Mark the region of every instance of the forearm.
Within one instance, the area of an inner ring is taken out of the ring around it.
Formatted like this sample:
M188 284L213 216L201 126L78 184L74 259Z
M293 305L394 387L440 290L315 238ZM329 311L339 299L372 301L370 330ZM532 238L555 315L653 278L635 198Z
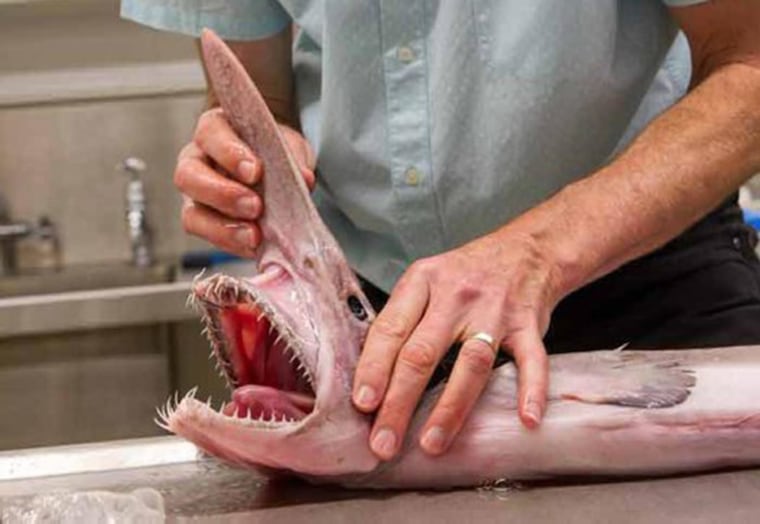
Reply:
M654 250L679 234L716 206L755 172L760 171L760 69L748 65L734 64L716 70L687 96L651 123L626 151L598 172L567 187L541 205L523 215L504 228L504 232L515 231L532 237L556 270L554 280L557 299L631 260Z
M283 97L262 92L262 96L277 122L288 126L294 129L300 129L300 127L294 101L291 97ZM220 106L219 102L212 87L208 84L204 104L204 110L212 109Z
M288 27L279 34L260 41L227 42L229 46L239 59L261 93L268 107L278 121L293 128L298 130L298 120L294 95L294 88L291 51L292 39L292 28ZM219 104L207 77L207 90L205 104L205 109L216 108Z

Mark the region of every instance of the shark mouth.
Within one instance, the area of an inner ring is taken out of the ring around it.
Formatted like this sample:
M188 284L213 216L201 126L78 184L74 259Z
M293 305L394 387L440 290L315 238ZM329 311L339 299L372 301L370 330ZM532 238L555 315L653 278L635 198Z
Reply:
M291 329L285 316L278 312L264 293L281 295L293 292L292 279L280 266L270 266L267 271L251 279L238 279L224 275L216 275L195 283L190 301L201 309L205 326L204 331L212 348L210 358L215 356L217 369L232 392L232 399L222 406L219 413L227 417L263 423L285 423L300 422L313 412L316 400L314 376L305 357L306 342Z

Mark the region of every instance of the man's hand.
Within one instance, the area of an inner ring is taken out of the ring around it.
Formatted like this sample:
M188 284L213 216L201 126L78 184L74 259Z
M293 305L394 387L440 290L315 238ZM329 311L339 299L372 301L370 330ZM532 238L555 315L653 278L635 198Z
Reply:
M458 341L463 342L457 361L443 393L420 433L420 444L427 453L440 454L448 448L490 378L497 351L485 342L470 337L479 332L489 333L502 349L512 354L519 370L519 414L524 424L531 428L538 425L545 408L548 377L548 360L541 340L548 326L550 313L558 300L555 290L553 267L533 237L513 233L508 227L449 252L416 262L400 279L385 307L371 326L355 375L353 397L356 406L365 413L380 409L370 438L371 449L382 459L389 460L398 452L412 415L435 367L452 344Z
M217 108L206 111L200 116L192 141L180 151L174 176L175 184L184 195L185 201L182 212L182 222L186 231L204 238L224 250L245 257L251 257L261 238L261 232L256 221L263 211L265 203L252 187L265 175L262 163L236 134L230 126L221 109ZM315 159L309 144L301 134L281 123L280 130L309 188L313 188L315 181L314 169Z

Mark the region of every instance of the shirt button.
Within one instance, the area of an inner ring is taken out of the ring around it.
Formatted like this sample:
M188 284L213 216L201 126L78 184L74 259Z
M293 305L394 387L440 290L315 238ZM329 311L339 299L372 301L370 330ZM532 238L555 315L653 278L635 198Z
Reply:
M406 46L401 46L397 48L397 58L400 62L404 63L408 63L412 62L415 58L415 53L410 47Z
M418 185L422 177L422 175L420 171L413 167L409 167L404 173L405 179L406 184L410 186L414 186Z

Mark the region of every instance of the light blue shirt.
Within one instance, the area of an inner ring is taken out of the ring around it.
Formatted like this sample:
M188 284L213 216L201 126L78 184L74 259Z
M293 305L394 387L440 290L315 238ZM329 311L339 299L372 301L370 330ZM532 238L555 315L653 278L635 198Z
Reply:
M314 195L323 217L358 272L387 291L412 260L449 250L500 226L568 184L596 170L638 133L652 118L683 96L690 80L690 52L664 5L694 4L700 0L280 0L122 0L122 15L150 26L197 35L203 27L210 27L226 39L260 39L278 32L294 21L300 28L294 46L294 70L303 132L317 153L319 183Z

